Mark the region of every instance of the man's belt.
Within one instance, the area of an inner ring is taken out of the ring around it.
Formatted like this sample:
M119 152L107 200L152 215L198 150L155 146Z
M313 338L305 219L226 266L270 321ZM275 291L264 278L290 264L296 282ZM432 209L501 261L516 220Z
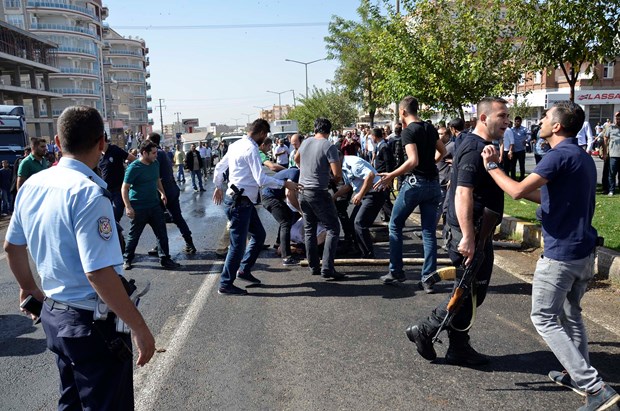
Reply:
M51 309L64 310L68 310L69 308L86 310L90 311L94 311L95 307L95 300L90 301L86 301L72 302L69 304L60 302L48 297L44 301Z

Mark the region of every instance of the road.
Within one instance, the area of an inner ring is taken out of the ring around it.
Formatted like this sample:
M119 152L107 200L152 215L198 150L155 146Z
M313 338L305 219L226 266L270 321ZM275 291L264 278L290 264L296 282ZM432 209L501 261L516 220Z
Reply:
M336 284L310 275L306 268L283 268L271 250L263 251L254 274L263 280L263 287L249 289L251 295L242 297L219 296L216 291L221 263L213 251L226 223L223 209L211 204L211 183L204 194L195 194L189 186L182 195L183 211L194 234L199 253L189 258L180 253L184 243L175 225L168 225L172 256L184 265L182 271L160 271L156 260L145 255L155 239L148 228L139 246L135 267L128 275L142 284L151 280L151 291L143 300L140 307L156 337L158 352L151 363L135 371L136 404L139 410L193 410L214 409L237 410L328 410L337 409L443 410L451 409L556 410L577 409L582 398L549 382L547 372L560 366L528 320L531 287L496 266L486 302L481 309L471 334L473 346L493 359L490 365L479 370L450 366L442 362L446 347L438 346L439 361L432 364L419 357L403 332L408 325L424 316L449 293L450 284L442 284L437 294L427 295L418 290L414 280L398 286L384 286L378 279L386 268L342 267L350 280ZM50 410L56 405L58 380L54 357L46 350L43 330L17 311L17 285L0 256L0 348L0 410ZM618 336L588 321L592 362L613 387L620 389L620 346ZM268 232L267 242L273 243L276 223L263 209L259 210ZM412 240L405 248L409 257L421 256L421 243ZM387 256L387 244L378 244L378 258ZM413 280L419 273L413 268L406 274Z

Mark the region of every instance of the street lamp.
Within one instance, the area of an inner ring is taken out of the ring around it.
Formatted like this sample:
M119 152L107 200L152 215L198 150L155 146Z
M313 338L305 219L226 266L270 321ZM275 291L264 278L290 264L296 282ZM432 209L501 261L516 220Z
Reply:
M308 65L321 61L328 59L326 58L321 58L323 59L319 59L308 62L303 62L295 60L289 59L285 59L285 61L304 65L305 67L305 78L306 92L306 96L304 97L308 98Z
M242 118L232 118L230 119L235 121L235 128L238 129L238 121Z
M280 92L278 92L267 90L266 92L272 93L274 94L278 94L279 102L279 110L280 116L279 114L280 119L282 118L282 114L281 95L288 92L292 92L293 94L293 99L295 99L294 94L294 90L291 89ZM295 103L294 101L294 105L295 107Z
M262 118L263 118L262 115L263 110L269 107L273 107L271 106L254 106L252 107L256 108L260 110L259 113L259 117Z
M239 114L246 115L247 117L247 121L246 125L250 123L250 117L251 113L241 113Z

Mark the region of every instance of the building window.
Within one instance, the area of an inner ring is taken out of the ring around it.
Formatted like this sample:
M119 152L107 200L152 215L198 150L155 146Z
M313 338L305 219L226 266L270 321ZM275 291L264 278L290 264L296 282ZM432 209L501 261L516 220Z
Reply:
M23 15L6 15L7 22L12 25L18 27L22 29L25 29L24 19Z
M21 0L4 0L4 5L6 9L21 9Z
M542 83L542 71L538 71L535 73L534 82L535 84L539 84Z
M615 62L608 62L603 65L603 78L606 79L613 79L614 75L614 68Z

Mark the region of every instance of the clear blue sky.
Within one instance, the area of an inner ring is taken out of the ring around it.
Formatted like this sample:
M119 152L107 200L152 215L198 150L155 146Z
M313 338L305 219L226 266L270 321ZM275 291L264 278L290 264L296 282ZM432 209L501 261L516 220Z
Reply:
M286 62L286 58L306 62L326 57L324 38L327 34L327 24L333 15L355 20L359 0L180 0L172 1L150 0L103 0L109 10L108 24L122 35L142 36L149 48L151 93L155 128L160 129L158 99L165 99L163 113L164 125L176 120L175 112L180 112L182 118L199 118L201 127L213 122L235 125L235 120L244 125L250 113L250 121L258 117L259 110L254 106L270 106L278 103L278 95L265 92L294 89L297 96L305 93L305 74L304 65ZM335 61L321 61L308 66L309 87L327 88L337 65ZM317 26L301 27L178 29L141 29L136 26L168 26L280 24L291 24L325 23ZM281 96L283 104L293 104L292 93L286 93Z

